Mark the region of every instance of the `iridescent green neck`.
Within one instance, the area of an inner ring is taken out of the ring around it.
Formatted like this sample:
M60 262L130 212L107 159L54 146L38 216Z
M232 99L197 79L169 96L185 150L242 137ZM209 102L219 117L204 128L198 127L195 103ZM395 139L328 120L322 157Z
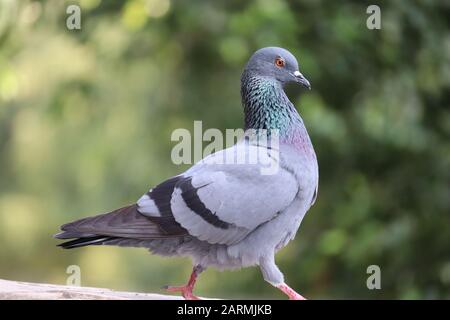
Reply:
M280 83L274 79L263 77L254 76L244 73L242 80L241 93L245 116L245 129L274 129L279 130L281 136L288 134L294 126L302 125L302 121L298 113L286 95Z
M302 119L295 108L286 95L281 84L274 79L252 75L244 70L241 81L241 93L245 116L245 130L254 129L267 129L267 135L271 136L271 130L276 130L279 137L279 142L285 144L292 145L298 150L314 158L315 154L312 144Z

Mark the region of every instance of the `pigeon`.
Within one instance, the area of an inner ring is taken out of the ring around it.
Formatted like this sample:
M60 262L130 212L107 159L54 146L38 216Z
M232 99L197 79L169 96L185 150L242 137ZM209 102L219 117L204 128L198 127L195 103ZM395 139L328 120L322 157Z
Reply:
M288 50L277 47L266 47L256 51L247 62L241 77L241 95L244 112L244 133L251 132L233 146L208 155L184 172L168 179L152 188L138 199L135 203L113 211L64 224L54 238L66 240L58 246L68 249L92 245L110 245L126 247L142 247L157 255L190 257L193 264L192 274L186 286L165 286L169 292L181 293L185 299L199 299L193 293L194 286L200 273L209 267L225 270L254 266L259 266L264 280L280 290L293 300L303 300L303 296L287 285L282 273L275 263L275 254L294 238L304 216L316 200L318 189L318 168L317 157L302 118L283 90L288 83L297 83L311 90L311 85L300 71L296 58ZM261 161L223 161L243 155L247 157L255 152L261 155ZM262 143L261 132L266 132L272 143ZM262 171L267 163L275 166L273 172Z

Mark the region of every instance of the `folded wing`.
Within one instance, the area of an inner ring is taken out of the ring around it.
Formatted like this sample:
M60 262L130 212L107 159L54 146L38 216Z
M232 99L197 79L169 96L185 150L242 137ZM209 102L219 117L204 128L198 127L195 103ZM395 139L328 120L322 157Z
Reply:
M236 145L204 159L182 175L170 179L150 191L138 201L138 211L145 215L157 219L165 219L170 221L169 225L177 225L187 230L189 234L210 243L231 244L238 242L263 223L269 221L291 204L298 191L298 185L293 175L280 167L274 174L263 174L261 163L250 164L246 163L242 164L232 163L228 164L218 161L219 158L226 157L226 153L237 153ZM267 156L263 163L268 165L268 161L278 161Z

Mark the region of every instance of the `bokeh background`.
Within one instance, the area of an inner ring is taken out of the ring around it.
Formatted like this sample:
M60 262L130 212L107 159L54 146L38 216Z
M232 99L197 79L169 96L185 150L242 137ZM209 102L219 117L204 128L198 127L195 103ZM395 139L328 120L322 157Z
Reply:
M288 93L305 120L316 149L320 167L319 199L305 218L295 240L278 254L277 260L289 283L308 298L380 298L417 299L450 298L450 48L449 1L380 1L382 30L368 30L366 25L368 1L290 1L284 0L224 1L137 0L27 1L0 0L0 278L65 284L69 264L81 266L82 285L134 291L160 292L161 285L185 283L191 268L189 259L169 259L150 255L143 249L94 247L63 252L52 237L62 223L96 213L105 212L135 201L149 187L186 169L170 162L171 134L175 128L193 128L193 120L203 120L203 128L241 128L243 120L239 91L241 69L252 52L260 47L276 45L290 49L299 59L302 72L312 81L312 92L288 87ZM205 271L195 291L204 296L228 298L284 298L282 294L263 281L257 267L235 272ZM66 7L77 3L82 9L82 30L72 32L66 28ZM382 290L367 290L367 268L371 264L380 265Z

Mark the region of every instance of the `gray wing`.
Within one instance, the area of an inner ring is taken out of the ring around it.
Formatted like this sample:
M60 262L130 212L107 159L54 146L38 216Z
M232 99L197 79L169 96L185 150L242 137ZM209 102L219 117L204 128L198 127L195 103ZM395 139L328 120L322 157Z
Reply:
M172 225L177 224L186 229L189 234L209 243L232 244L241 240L260 225L272 219L292 203L298 191L297 181L291 173L280 167L274 174L262 174L261 163L251 164L223 164L217 159L236 152L239 147L234 146L206 158L181 175L168 180L164 183L151 190L138 201L138 211L147 216L167 220ZM270 161L278 161L269 157L262 162L266 164Z

